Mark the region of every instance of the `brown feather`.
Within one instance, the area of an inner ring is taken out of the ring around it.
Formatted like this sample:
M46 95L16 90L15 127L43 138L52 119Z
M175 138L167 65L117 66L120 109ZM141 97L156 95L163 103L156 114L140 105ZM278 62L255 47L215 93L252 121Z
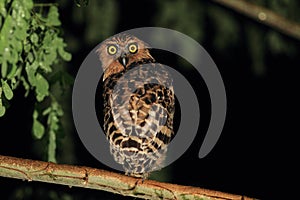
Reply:
M126 34L122 34L104 41L97 50L104 72L103 80L104 82L104 90L103 94L104 102L104 130L110 143L111 152L117 162L122 164L127 174L139 177L141 176L146 177L149 172L160 168L165 157L167 146L170 142L174 134L173 127L173 122L175 98L172 83L172 78L163 65L157 64L149 52L147 44L135 37ZM126 51L126 47L133 42L137 43L138 51L133 54L127 53L128 63L124 67L119 61L119 57L122 52L118 52L114 55L107 54L107 47L112 44L116 45L119 51ZM151 70L146 71L139 66L143 64L148 64ZM134 70L129 73L126 74L129 70ZM139 81L134 79L139 77ZM155 83L151 82L155 79Z

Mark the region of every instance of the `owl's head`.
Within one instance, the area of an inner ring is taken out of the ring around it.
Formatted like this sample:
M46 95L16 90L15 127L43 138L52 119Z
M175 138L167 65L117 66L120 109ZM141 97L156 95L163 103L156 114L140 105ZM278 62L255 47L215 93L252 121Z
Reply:
M150 47L146 43L134 36L127 34L119 34L115 36L108 39L101 43L100 47L96 51L102 64L102 67L104 71L104 75L103 80L104 80L108 77L113 74L119 73L129 67L132 63L140 61L144 59L149 59L154 60L150 54L148 48Z

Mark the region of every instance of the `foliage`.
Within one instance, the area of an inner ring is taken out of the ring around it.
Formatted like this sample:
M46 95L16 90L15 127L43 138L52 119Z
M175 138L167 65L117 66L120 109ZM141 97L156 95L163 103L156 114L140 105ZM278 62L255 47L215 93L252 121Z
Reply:
M188 1L170 0L164 1L157 1L158 7L158 12L154 21L156 26L160 26L177 30L186 34L201 42L206 42L206 45L211 44L215 52L220 52L221 56L231 51L229 50L239 48L243 45L247 47L245 51L249 56L253 73L257 75L264 75L266 71L268 53L272 56L285 55L291 55L295 56L297 49L293 41L283 35L272 29L268 29L260 24L246 18L238 17L239 14L211 2L191 0ZM251 3L267 8L276 13L292 21L300 22L300 13L298 12L300 4L297 0L280 0L276 1L260 0L248 1Z
M89 1L90 0L75 0L76 5L79 7L86 7L88 5Z
M176 30L187 34L197 40L202 40L204 35L204 31L202 31L204 24L204 11L203 7L200 2L195 1L188 3L184 1L178 0L172 1L168 0L166 1L157 1L159 10L155 19L155 25L165 27L169 27Z
M1 69L0 88L0 118L4 115L9 105L9 101L14 97L14 93L17 88L23 85L26 91L25 96L33 92L36 100L35 107L33 114L33 122L32 131L35 138L41 139L47 131L49 137L48 150L48 160L55 163L56 134L60 128L59 119L63 114L62 108L51 91L51 86L55 83L64 80L70 80L70 78L64 78L69 75L54 71L54 65L59 63L60 59L67 61L71 60L71 55L64 50L66 44L60 36L59 27L61 24L57 6L53 4L34 4L32 0L2 0L0 3L0 56ZM44 117L47 123L42 123ZM60 73L60 76L54 75L56 73Z

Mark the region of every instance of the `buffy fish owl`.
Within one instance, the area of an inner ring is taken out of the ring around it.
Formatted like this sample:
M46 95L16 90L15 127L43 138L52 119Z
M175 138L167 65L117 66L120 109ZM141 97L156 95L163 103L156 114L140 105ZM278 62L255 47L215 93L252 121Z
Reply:
M146 178L150 172L161 168L167 151L167 147L174 135L173 126L173 120L175 108L175 103L174 92L172 84L172 78L164 65L157 63L150 53L149 49L149 45L132 35L122 33L114 36L102 42L96 52L99 57L104 72L103 79L103 83L104 119L103 128L110 145L110 151L117 163L121 164L128 175Z

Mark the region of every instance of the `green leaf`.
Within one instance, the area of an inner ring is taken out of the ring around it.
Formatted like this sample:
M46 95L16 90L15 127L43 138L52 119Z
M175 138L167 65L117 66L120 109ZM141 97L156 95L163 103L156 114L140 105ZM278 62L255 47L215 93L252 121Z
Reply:
M33 52L29 52L27 56L27 60L31 63L34 61L34 57L32 53Z
M7 14L5 6L5 1L0 1L0 13L4 18Z
M53 162L56 163L56 152L55 154L56 150L56 135L54 131L50 130L49 132L49 136L48 151L48 160L49 162Z
M62 108L59 106L59 108L57 110L57 114L59 117L63 116L64 113Z
M79 7L86 7L88 4L89 0L75 0L76 5Z
M4 60L2 62L1 70L1 74L3 78L5 78L7 74L7 62L8 61Z
M49 95L49 86L48 82L42 75L38 73L36 76L36 92L37 96L36 97L39 102L41 102L45 97Z
M4 116L5 112L6 112L6 108L4 106L0 105L0 117ZM1 98L0 100L1 102Z
M34 120L38 118L38 111L36 110L34 110L33 115L32 115Z
M36 70L36 66L38 66L37 62L35 62L31 65L28 63L26 63L26 67L25 68L27 75L29 83L33 86L37 85L36 84L36 75L35 77Z
M40 63L39 61L40 68L44 70L44 72L48 73L52 71L52 68L50 67L51 66L46 63L42 61Z
M39 38L37 34L35 33L34 33L30 35L30 40L33 44L37 45L38 43Z
M44 72L48 73L52 71L51 65L52 65L54 61L57 57L57 55L55 51L55 48L51 47L54 49L51 49L50 54L49 54L42 50L38 53L38 57L39 63L40 68L44 70Z
M0 86L0 117L4 116L6 110L7 109L3 106L1 97L2 95L2 89Z
M25 40L25 39L27 36L27 32L28 26L27 24L23 24L23 26L19 26L14 32L14 34L18 40L19 39L21 41Z
M24 6L25 7L29 10L31 10L33 8L33 4L34 5L32 0L26 0L22 1L22 2Z
M11 59L11 55L12 49L9 48L9 47L5 47L7 48L4 48L3 54L3 58L7 60Z
M14 78L10 79L11 81L11 82L10 86L12 90L15 90L18 84L17 83L16 79Z
M44 53L43 55L43 59L42 59L45 65L43 69L47 72L51 72L52 70L50 66L52 65L57 58L57 54L56 49L51 50L49 53Z
M0 54L2 54L2 52L3 52L5 48L7 48L8 44L7 46L9 40L8 39L8 35L9 37L12 26L12 19L11 15L8 15L6 18L2 28L1 27L0 36Z
M18 22L16 24L18 28L26 29L27 31L27 28L29 25L27 21L28 20L23 19L20 15L20 13L16 18L16 22ZM22 16L23 14L24 13L21 14Z
M51 45L53 41L53 32L51 31L47 31L46 30L45 35L43 39L43 43L42 41L44 49L46 46L46 48L50 47L54 47Z
M25 96L26 98L28 95L30 90L30 86L27 81L26 81L24 77L20 77L20 81L21 80L26 91Z
M14 50L12 50L11 53L11 55L9 59L7 60L12 64L13 64L17 63L19 59L18 52Z
M68 86L73 85L75 80L74 81L74 77L73 77L69 74L66 72L61 72L62 76L62 81L63 87L67 87Z
M28 43L30 42L25 40L24 43L24 50L26 53L30 52L31 48L32 48L30 43Z
M48 108L44 110L42 114L43 116L48 115L51 111L52 110L51 107L48 107Z
M55 6L51 6L49 10L47 21L46 25L47 24L49 26L57 26L61 25L61 23L59 19L59 17L58 8Z
M33 122L33 129L32 127L33 134L36 139L40 139L44 136L45 130L44 126L36 119L34 119Z
M15 37L11 38L11 46L17 51L15 52L20 52L24 49L23 48L22 42Z
M7 79L11 79L13 78L17 75L16 71L17 73L17 65L15 64L13 64L11 69L8 75L7 74Z
M72 57L70 53L66 52L62 46L61 45L58 49L58 52L60 56L61 56L63 60L68 61L70 61Z
M7 82L2 80L2 87L4 94L6 98L6 99L11 100L13 97L13 93L10 87L7 83Z

